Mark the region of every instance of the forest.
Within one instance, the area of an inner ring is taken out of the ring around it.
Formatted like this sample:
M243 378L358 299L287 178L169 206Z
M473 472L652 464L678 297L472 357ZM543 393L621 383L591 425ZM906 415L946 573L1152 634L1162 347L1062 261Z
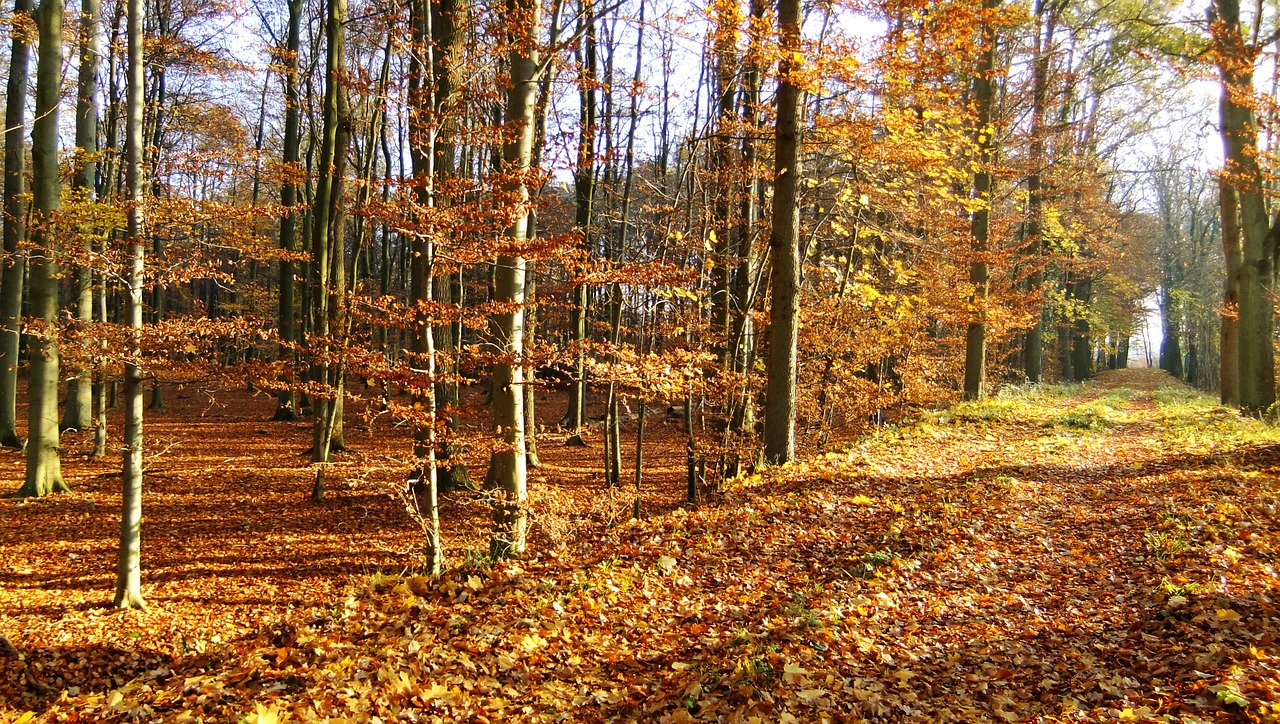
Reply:
M6 61L0 305L0 720L20 722L815 721L1280 721L1280 434L1274 325L1280 213L1280 5L1263 0L772 0L15 0L0 13Z

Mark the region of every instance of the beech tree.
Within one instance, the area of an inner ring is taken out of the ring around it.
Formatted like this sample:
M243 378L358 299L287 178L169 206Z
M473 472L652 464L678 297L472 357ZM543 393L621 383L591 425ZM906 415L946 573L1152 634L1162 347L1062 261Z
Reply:
M61 191L58 164L58 125L62 67L62 0L43 0L36 13L39 36L35 116L32 133L32 219L30 238L33 251L28 257L28 277L32 328L29 334L30 344L28 427L25 482L20 492L23 496L38 497L52 492L69 490L61 475L58 406L59 393L58 288L59 265L57 259L60 230L56 228Z
M80 200L91 204L96 201L98 116L97 99L97 77L101 50L99 36L99 0L82 0L78 38L79 56L75 122L76 162L77 167L72 184L73 193L78 194ZM92 371L88 365L81 365L67 384L66 407L61 425L61 430L86 430L94 425ZM74 316L88 337L87 328L94 320L93 271L89 263L80 263L74 270L72 287ZM91 257L94 245L92 241L86 241L85 258Z
M1212 53L1222 82L1221 127L1226 177L1233 187L1239 214L1233 212L1229 198L1224 201L1222 216L1232 220L1240 235L1239 255L1234 253L1234 241L1225 234L1223 243L1227 253L1227 268L1235 272L1235 279L1228 283L1226 304L1235 295L1236 322L1234 331L1236 368L1234 384L1241 406L1253 412L1266 411L1275 401L1275 386L1273 330L1274 304L1272 299L1275 234L1265 198L1263 172L1259 162L1257 122L1253 108L1254 68L1259 51L1256 24L1252 43L1245 38L1238 0L1215 0L1210 10Z
M506 245L496 259L494 295L502 310L492 317L491 328L497 355L492 371L493 419L497 437L502 446L491 455L489 479L493 489L499 493L494 502L494 531L491 541L491 553L495 558L519 555L525 550L527 530L527 464L523 402L524 366L524 297L526 266L524 245L528 229L529 179L535 123L537 81L540 70L538 47L542 11L538 0L507 0L505 5L507 30L509 85L506 94L502 154L503 190L512 205L505 234Z
M30 0L15 0L9 75L7 81L3 202L3 246L5 257L0 275L0 446L19 448L23 445L16 432L16 411L19 350L23 291L25 272L25 256L18 246L25 239L26 222L25 184L26 154L24 141L29 67L29 40L33 27Z
M127 21L127 41L128 49L125 120L125 183L128 202L126 235L127 255L126 279L128 299L127 314L129 332L128 355L125 362L123 401L124 412L123 495L116 591L114 605L118 608L143 608L145 604L140 591L141 526L144 440L143 435L144 404L141 347L146 240L145 232L143 179L144 45L143 25L145 14L144 0L128 0Z

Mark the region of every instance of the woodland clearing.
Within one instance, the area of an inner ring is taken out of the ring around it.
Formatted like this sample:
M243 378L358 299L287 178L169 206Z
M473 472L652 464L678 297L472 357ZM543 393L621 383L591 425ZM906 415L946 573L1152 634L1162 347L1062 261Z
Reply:
M378 468L379 446L406 444L376 425L350 436L328 501L308 503L307 424L268 422L274 399L180 393L147 429L161 451L148 469L143 581L147 611L110 609L119 476L114 463L65 458L73 493L0 504L0 624L39 679L59 692L42 698L28 691L14 660L0 661L0 718L27 721L555 721L1088 720L1175 721L1268 720L1280 714L1276 608L1280 430L1223 407L1160 372L1122 369L1085 385L1020 389L948 409L729 484L696 507L676 507L684 482L678 432L651 435L642 520L616 516L602 499L595 448L567 448L550 434L539 442L544 464L531 488L537 525L528 555L496 564L478 553L487 534L484 507L462 493L446 499L441 512L454 566L440 580L414 575L422 539L400 505L361 472ZM16 487L22 470L17 454L0 458L0 486Z

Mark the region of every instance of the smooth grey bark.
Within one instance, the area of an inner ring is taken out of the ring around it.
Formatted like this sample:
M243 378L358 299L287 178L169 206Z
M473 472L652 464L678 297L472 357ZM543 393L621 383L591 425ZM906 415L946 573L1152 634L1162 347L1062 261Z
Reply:
M510 50L509 54L510 86L507 92L505 115L506 138L502 150L503 171L508 175L502 191L517 205L505 233L509 245L496 259L494 299L504 309L491 319L492 336L499 358L492 368L493 420L501 447L491 455L489 478L495 490L494 527L490 545L491 555L496 558L517 556L525 551L527 530L527 465L523 403L524 365L523 317L526 262L521 249L527 240L529 192L528 177L531 168L539 58L537 44L540 33L541 7L538 0L505 0Z
M778 87L776 96L774 191L772 210L772 227L769 245L772 261L770 278L772 290L769 314L770 321L765 406L764 447L766 459L776 465L795 458L795 440L798 314L798 297L800 278L799 219L798 196L801 171L803 85L797 75L804 69L801 43L801 0L777 0L781 50Z
M127 38L128 45L126 105L126 193L129 201L127 223L128 264L127 275L128 356L125 363L123 399L124 415L123 498L114 606L125 609L144 608L145 604L140 589L140 560L144 438L143 433L144 410L140 344L143 321L143 292L146 243L143 205L143 181L144 43L143 26L145 7L143 0L128 0Z
M16 431L17 371L20 343L22 302L25 271L25 257L18 247L25 237L25 164L26 145L24 141L30 47L28 34L32 5L31 0L14 0L13 25L24 32L13 32L11 61L7 87L3 205L4 211L3 247L4 251L3 269L0 273L0 446L19 448L23 445Z
M101 50L99 36L99 0L82 0L79 33L79 58L75 136L78 168L73 178L73 188L88 201L96 200L98 114L97 97L97 75ZM61 426L61 430L88 430L94 423L92 369L87 366L70 379L67 386L67 399ZM73 279L73 301L76 320L86 333L94 320L93 272L90 266L75 268ZM91 252L93 243L89 242Z
M59 266L56 259L58 231L52 227L59 206L61 186L58 171L58 110L61 80L63 7L62 0L43 0L36 15L39 40L35 117L32 133L32 251L29 257L29 299L33 327L30 334L28 433L25 483L19 495L36 498L51 492L68 490L61 473L59 440L58 395L60 361L57 326Z

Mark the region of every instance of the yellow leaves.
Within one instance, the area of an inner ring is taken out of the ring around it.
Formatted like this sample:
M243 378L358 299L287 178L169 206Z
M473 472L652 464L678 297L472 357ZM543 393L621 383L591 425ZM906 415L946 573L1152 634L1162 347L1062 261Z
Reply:
M255 706L255 711L246 717L244 720L247 724L281 724L289 719L289 712L284 710L279 709L274 705L267 706L261 702L257 702Z
M14 724L27 724L32 721L33 721L36 715L34 711L27 711L27 712L15 720L14 719Z
M868 507L874 505L874 501L870 497L860 494L853 497L850 502L854 505Z
M1133 722L1149 720L1155 716L1155 712L1148 706L1142 706L1136 709L1128 707L1122 710L1119 716L1119 720L1123 722Z
M527 652L531 653L547 645L547 640L536 634L528 634L520 641L519 646Z
M456 686L452 691L445 685L438 683L433 683L432 686L422 692L420 696L424 701L439 700L448 700L453 698L460 694L460 691Z
M904 668L895 672L893 676L897 681L899 687L906 687L908 680L917 675L914 672L908 669Z
M1215 620L1222 622L1234 622L1242 620L1240 614L1230 609L1217 609L1215 613Z

